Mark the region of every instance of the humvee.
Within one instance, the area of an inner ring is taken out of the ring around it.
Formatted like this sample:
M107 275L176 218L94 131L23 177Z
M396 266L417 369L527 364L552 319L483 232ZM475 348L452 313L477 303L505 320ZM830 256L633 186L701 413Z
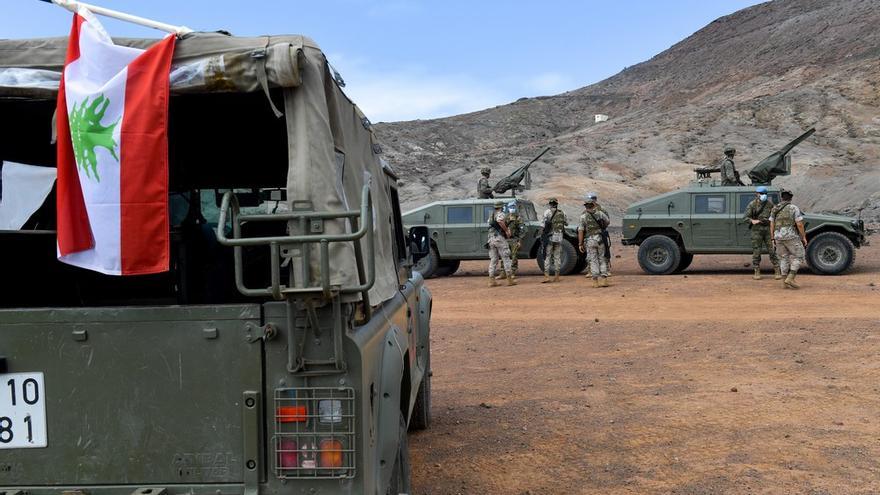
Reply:
M697 178L690 186L630 204L622 221L623 245L639 245L638 262L642 269L649 274L663 275L684 271L691 263L695 254L751 254L750 223L743 220L746 207L755 196L755 185L767 185L769 197L778 205L780 188L772 185L772 181L776 176L789 174L791 169L790 150L813 133L811 129L778 151L763 160L748 173L753 185L723 186L709 175L716 170L696 169ZM863 220L839 215L825 215L804 213L804 222L807 238L806 260L813 271L819 274L840 274L851 268L855 259L855 249L868 244Z
M394 171L380 159L368 120L343 92L318 45L303 36L235 37L221 33L191 33L177 41L168 111L171 271L155 275L111 277L57 262L54 191L18 230L0 231L0 486L0 493L39 495L119 495L336 493L365 494L410 492L407 429L426 428L430 422L430 324L432 298L420 275L411 271L414 256L427 254L427 237L417 242L403 230ZM0 160L50 168L56 165L51 123L68 39L0 40L0 69L17 77L0 79ZM119 39L117 43L144 49L155 40ZM283 118L274 117L269 98L283 109Z
M491 216L496 201L508 202L516 201L518 210L526 225L526 233L519 252L519 259L536 259L539 267L543 272L544 254L541 238L543 223L539 218L533 203L525 199L512 197L500 197L492 199L471 199L436 201L407 212L403 215L404 227L427 227L430 240L429 254L420 260L414 268L426 278L451 275L456 272L462 260L489 260L487 245L488 220ZM561 273L565 275L582 272L586 266L585 256L577 248L577 226L567 224L562 245Z

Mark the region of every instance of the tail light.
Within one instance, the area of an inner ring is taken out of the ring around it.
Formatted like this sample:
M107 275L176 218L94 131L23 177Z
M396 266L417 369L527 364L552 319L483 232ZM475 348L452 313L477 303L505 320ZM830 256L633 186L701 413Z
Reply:
M286 469L299 467L298 450L297 443L291 439L281 439L279 443L277 452L279 457L279 461L278 463L280 467Z
M336 439L322 439L319 444L319 463L320 467L331 468L338 468L343 466L343 447L341 442Z
M308 417L306 406L282 406L277 408L276 417L280 423L306 422Z

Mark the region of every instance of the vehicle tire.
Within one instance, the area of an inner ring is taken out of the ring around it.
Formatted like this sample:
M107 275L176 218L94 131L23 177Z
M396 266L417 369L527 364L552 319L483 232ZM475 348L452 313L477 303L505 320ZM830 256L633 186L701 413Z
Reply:
M410 420L409 430L424 430L430 428L431 414L431 376L432 374L430 364L430 343L427 343L427 350L426 370L420 383L416 400Z
M681 254L679 263L674 273L679 273L683 271L689 267L693 260L694 256L690 253L682 252Z
M562 247L560 269L560 274L567 275L577 273L575 270L578 260L578 252L573 242L566 239L565 238L561 244ZM543 246L539 246L537 253L537 261L539 269L544 273L544 260L545 258Z
M418 272L426 279L432 278L435 274L441 263L439 255L435 246L433 245L429 248L429 253L413 265L413 270Z
M411 492L411 472L409 458L406 421L402 413L400 415L399 440L399 445L389 485L385 491L386 495L397 495Z
M456 272L459 269L461 261L459 260L442 260L437 268L434 273L434 277L441 277L450 276Z
M810 240L807 246L806 253L807 261L812 271L818 274L833 275L844 273L853 266L855 259L855 249L852 243L845 235L835 232L825 232L817 235Z
M583 272L587 267L588 263L585 254L578 253L578 257L573 272L574 274L578 274Z
M654 275L667 275L675 272L681 261L681 250L676 242L668 236L662 235L653 235L644 240L639 247L638 256L638 261L640 266L646 273Z

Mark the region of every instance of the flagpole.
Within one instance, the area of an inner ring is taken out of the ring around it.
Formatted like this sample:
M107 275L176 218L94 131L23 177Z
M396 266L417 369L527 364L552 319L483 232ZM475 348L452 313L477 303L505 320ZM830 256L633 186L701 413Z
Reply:
M79 7L83 7L93 13L109 17L163 31L180 35L185 35L194 31L186 26L176 26L137 16L74 0L40 0L47 3L52 3L75 13Z

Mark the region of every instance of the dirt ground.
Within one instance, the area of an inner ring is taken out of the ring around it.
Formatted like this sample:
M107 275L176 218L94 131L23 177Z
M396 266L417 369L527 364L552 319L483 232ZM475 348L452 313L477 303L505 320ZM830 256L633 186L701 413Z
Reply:
M557 284L543 284L533 260L525 260L519 286L487 289L483 262L466 262L455 276L428 281L434 296L432 336L433 422L429 430L410 435L415 494L640 494L663 493L690 494L748 493L865 494L880 491L880 239L874 235L871 246L858 250L855 268L846 276L799 275L800 291L786 290L770 277L753 282L747 256L697 256L691 268L678 276L645 276L635 261L635 249L614 245L612 288L594 289L583 276L568 276Z

